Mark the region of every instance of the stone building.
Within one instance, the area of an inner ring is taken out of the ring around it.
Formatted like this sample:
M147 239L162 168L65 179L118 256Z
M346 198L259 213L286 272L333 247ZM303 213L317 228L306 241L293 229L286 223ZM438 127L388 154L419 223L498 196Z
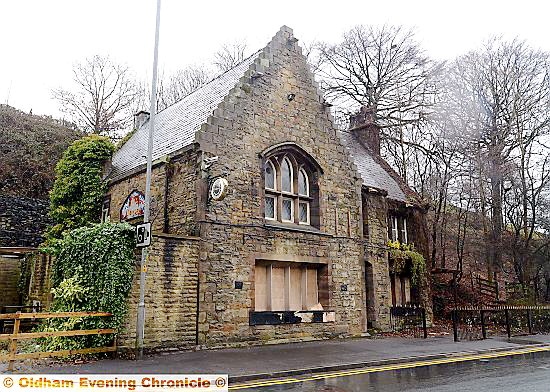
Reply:
M420 300L422 293L411 288L407 276L391 274L386 241L391 235L404 241L414 241L421 250L425 240L424 214L415 196L380 157L378 130L363 111L356 116L349 131L338 131L291 29L283 27L266 47L156 116L153 159L151 219L154 233L147 264L145 347L219 346L361 335L370 327L388 329L390 305ZM143 199L148 123L147 112L136 115L136 132L113 157L108 174L110 188L103 205L103 217L115 221L140 222ZM139 286L137 273L129 301L130 313L122 343L133 346Z

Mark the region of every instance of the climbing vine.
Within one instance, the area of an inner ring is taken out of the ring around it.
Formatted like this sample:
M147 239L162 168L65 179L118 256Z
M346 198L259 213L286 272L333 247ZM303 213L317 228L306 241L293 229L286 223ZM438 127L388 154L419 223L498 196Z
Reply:
M134 257L135 237L133 227L125 223L102 223L76 229L69 232L52 247L55 258L52 274L52 292L54 297L50 310L54 312L75 311L100 311L113 313L112 317L96 317L65 319L50 319L40 327L43 331L50 331L72 329L84 329L121 328L127 309L126 305L134 271ZM48 338L41 341L42 347L48 350L70 349L99 346L109 344L112 335L91 335L89 336Z
M423 281L426 271L426 264L424 256L415 249L414 244L405 244L398 241L389 241L387 245L388 245L390 256L393 261L392 272L399 273L405 269L408 261L410 260L411 284L418 285Z
M62 238L63 232L99 221L102 200L107 189L106 181L102 179L103 164L112 154L115 148L108 138L95 135L90 135L73 142L64 153L63 156L57 164L55 169L56 177L53 187L50 193L50 210L49 214L55 224L48 229L45 235L48 245Z

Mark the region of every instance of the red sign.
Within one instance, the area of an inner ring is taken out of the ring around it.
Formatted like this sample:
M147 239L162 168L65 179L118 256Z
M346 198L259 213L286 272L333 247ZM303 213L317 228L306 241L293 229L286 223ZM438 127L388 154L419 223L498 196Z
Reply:
M145 198L144 194L134 189L128 196L125 201L121 209L120 218L121 221L126 220L130 220L138 217L142 217L144 214L145 202Z

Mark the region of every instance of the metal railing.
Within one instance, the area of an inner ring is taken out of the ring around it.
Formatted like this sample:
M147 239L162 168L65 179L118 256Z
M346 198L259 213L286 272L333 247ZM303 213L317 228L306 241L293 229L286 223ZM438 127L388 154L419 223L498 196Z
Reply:
M392 330L396 332L408 332L413 334L413 336L427 338L427 330L426 313L425 308L415 305L407 305L403 306L392 306L390 309L390 322Z
M460 307L453 309L452 314L454 341L467 340L477 340L486 339L488 335L506 334L509 339L513 336L540 333L546 333L550 332L550 306L521 306L499 305L500 306L480 307Z

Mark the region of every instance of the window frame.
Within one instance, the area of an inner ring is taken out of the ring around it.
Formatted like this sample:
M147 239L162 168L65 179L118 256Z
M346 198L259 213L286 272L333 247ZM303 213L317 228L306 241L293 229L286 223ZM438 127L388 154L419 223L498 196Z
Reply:
M100 220L102 223L105 222L109 222L110 220L110 211L111 199L111 195L106 195L103 200L101 210L101 215Z
M277 219L277 210L278 212L277 205L278 199L276 195L268 194L267 193L264 197L264 218L268 220L276 221ZM273 208L274 214L273 212L273 217L269 217L266 215L265 200L268 198L270 198L274 200L273 203Z
M287 224L291 224L311 226L312 222L311 216L312 210L312 204L319 205L314 203L315 199L312 195L312 181L315 171L308 169L311 165L304 160L294 157L293 153L283 152L269 157L264 160L263 170L264 180L264 218L269 221L277 221ZM266 204L265 199L269 197L275 198L275 217L267 217L265 209ZM269 166L274 170L273 177L275 180L275 188L267 187L265 168ZM284 180L283 171L287 166L290 176L290 186L291 192L282 189ZM283 218L283 203L290 199L291 205L291 218L287 219L288 217ZM300 215L300 207L301 203L307 204L307 219L302 221ZM302 178L305 180L305 194L301 192L300 185Z
M391 214L389 217L389 226L388 235L390 240L394 242L398 241L403 244L407 244L409 241L407 222L407 217L402 215L396 214Z
M298 203L298 223L302 225L310 225L310 202L305 200L299 200ZM307 219L306 221L302 221L301 219L300 212L300 206L301 204L305 204L307 207Z
M303 196L308 197L310 196L310 192L309 187L310 187L309 182L309 177L307 173L303 167L300 167L298 171L298 179L297 177L298 183L298 193L297 191L298 196ZM302 174L305 178L306 193L300 193L300 177Z
M287 223L294 223L295 216L294 215L294 208L295 200L284 193L281 199L281 221ZM285 201L289 201L290 203L290 219L286 220L288 219L283 218L284 208L283 204L284 205Z
M281 159L280 166L280 175L281 179L280 184L280 192L286 194L290 195L294 195L294 171L293 162L289 159L287 155L286 155ZM284 190L283 189L283 168L287 163L290 173L290 191Z
M273 183L274 187L273 188L269 188L265 183L265 189L275 191L277 188L277 180L278 176L277 175L277 171L275 166L271 159L267 160L266 160L264 168L264 176L266 175L265 170L268 164L271 168L273 171Z

